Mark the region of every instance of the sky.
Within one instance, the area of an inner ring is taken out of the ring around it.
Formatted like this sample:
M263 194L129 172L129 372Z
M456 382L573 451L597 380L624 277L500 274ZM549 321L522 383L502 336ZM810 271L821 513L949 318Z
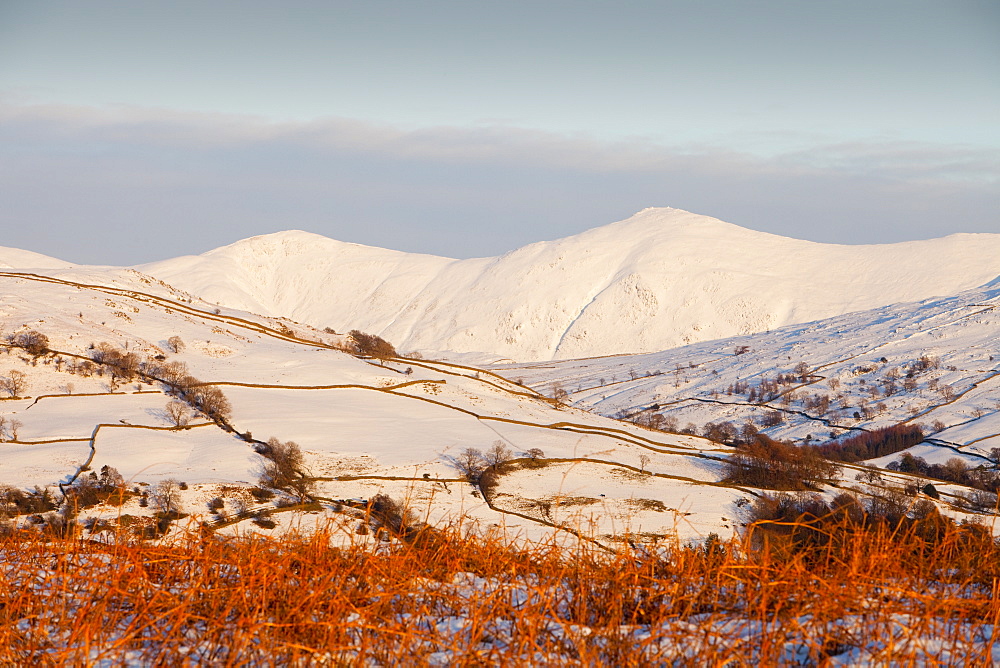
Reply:
M673 206L766 232L830 243L884 243L966 232L1000 232L1000 4L994 0L736 1L534 1L198 2L0 0L0 243L83 263L131 264L204 251L252 235L297 228L352 242L454 257L488 256L623 219L648 206Z

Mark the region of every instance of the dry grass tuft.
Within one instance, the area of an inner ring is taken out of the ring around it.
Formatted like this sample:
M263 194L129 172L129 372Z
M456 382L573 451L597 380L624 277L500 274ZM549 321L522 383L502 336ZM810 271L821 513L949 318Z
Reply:
M836 539L793 542L772 531L776 539L736 541L726 544L713 538L698 547L677 545L655 554L627 549L612 555L584 544L569 549L549 542L518 548L491 537L464 537L457 531L424 530L413 540L333 549L329 532L277 540L229 539L191 534L167 546L128 540L107 544L75 537L51 538L26 530L0 536L0 663L6 665L163 664L471 664L704 665L819 664L829 657L877 663L988 664L997 632L1000 550L987 530L943 524L932 539L914 530L858 529L825 524L820 530Z

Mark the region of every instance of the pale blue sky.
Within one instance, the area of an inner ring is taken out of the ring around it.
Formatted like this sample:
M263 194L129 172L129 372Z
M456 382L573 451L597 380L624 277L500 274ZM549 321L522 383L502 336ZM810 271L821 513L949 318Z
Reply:
M562 236L624 217L646 206L676 206L778 234L845 243L895 241L965 231L998 232L1000 151L1000 2L899 2L544 2L61 2L0 0L0 244L28 248L78 261L123 263L203 250L253 234L298 227L348 241L455 256L497 254L531 241Z

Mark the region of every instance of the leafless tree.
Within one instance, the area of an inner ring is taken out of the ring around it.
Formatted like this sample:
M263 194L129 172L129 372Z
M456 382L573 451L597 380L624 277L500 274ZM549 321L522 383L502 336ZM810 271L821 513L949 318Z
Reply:
M532 448L525 452L526 456L532 459L540 459L545 457L544 452L539 448Z
M20 397L27 388L27 375L20 371L16 369L10 371L6 377L0 377L0 388L9 393L11 397Z
M166 404L166 415L170 422L176 427L183 427L189 424L191 417L191 411L187 404L178 400L172 400Z
M650 462L650 457L644 453L639 456L640 469L641 473L646 471Z
M513 455L512 450L501 440L496 440L485 454L485 461L490 466L498 466L510 460Z
M167 346L172 352L176 354L182 352L185 348L185 344L180 336L175 335L170 337L167 341Z
M18 440L19 434L19 430L23 427L23 423L17 419L12 419L9 423L9 428L11 439L15 441Z
M261 453L268 460L264 465L260 478L261 486L292 492L301 499L307 498L311 492L312 481L305 470L304 458L299 445L292 441L282 442L272 436Z
M479 450L475 448L467 448L460 453L456 459L456 464L463 475L471 481L478 479L485 466L485 459L483 453Z
M154 486L150 495L150 499L155 509L162 513L167 514L174 513L179 510L180 501L179 482L175 479L169 478L160 481Z

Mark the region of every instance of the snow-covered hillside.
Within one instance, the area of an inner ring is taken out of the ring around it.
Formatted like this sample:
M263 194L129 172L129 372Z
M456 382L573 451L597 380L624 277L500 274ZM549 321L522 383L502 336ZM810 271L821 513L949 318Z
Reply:
M478 359L544 360L663 350L685 344L762 331L895 303L947 295L982 285L1000 274L1000 234L959 234L939 239L885 245L855 246L820 244L752 231L705 216L670 208L646 209L631 218L570 237L532 244L499 257L463 260L411 254L345 243L302 232L285 232L248 239L201 255L167 260L138 268L175 286L222 305L344 331L353 327L381 335L402 350L438 353L483 353Z
M405 502L426 521L503 525L514 534L538 536L561 524L606 539L630 530L653 536L696 537L733 530L734 503L748 495L742 488L718 484L719 459L726 449L699 437L661 434L553 403L488 371L424 360L366 361L336 349L345 338L292 323L208 305L134 270L102 270L82 268L39 273L0 272L0 493L11 499L4 487L64 489L106 466L115 468L139 494L170 478L187 484L179 508L196 520L220 522L206 503L221 498L225 514L250 509L280 514L280 500L255 502L247 491L258 483L268 460L258 450L272 437L301 446L319 512L335 516L342 500L369 499L380 492ZM187 424L179 427L169 410L173 397L164 375L187 376L184 386L219 388L232 406L222 422L190 409ZM489 504L463 476L460 462L467 448L486 453L498 445L523 462L502 478ZM109 523L152 517L155 508L142 506L138 495L121 507L88 508L81 517ZM47 351L30 351L17 338L33 331L47 337ZM107 353L132 356L129 368L97 362ZM274 515L279 528L287 528L290 515Z
M888 306L752 335L689 345L665 352L495 367L506 376L546 393L567 392L570 404L604 414L652 422L670 430L703 433L707 426L729 423L736 431L749 424L773 437L818 443L833 437L903 423L920 424L932 438L912 449L912 453L939 464L959 455L971 466L995 466L993 449L1000 448L1000 278L981 289L966 290L954 296ZM895 455L873 462L881 467L899 457Z
M732 450L699 435L658 431L591 412L631 416L653 412L693 423L751 420L776 411L791 415L774 433L784 436L865 427L908 419L942 423L938 440L918 447L939 447L986 463L997 434L993 385L1000 374L996 313L1000 284L920 304L898 305L748 337L704 343L665 353L515 366L500 376L488 370L420 359L365 360L343 352L346 336L289 321L217 306L134 269L59 266L28 271L0 271L0 408L0 500L18 496L5 487L67 489L107 466L118 470L135 494L121 506L87 510L93 523L154 522L153 509L141 505L142 492L173 478L187 484L179 509L224 531L228 523L211 503L244 520L283 513L285 497L256 502L250 495L268 465L267 440L295 441L302 449L312 512L338 517L351 500L386 494L405 503L429 523L468 522L537 538L558 527L614 543L624 534L650 540L730 535L758 489L725 478L723 463ZM513 458L490 488L470 483L468 463L497 448ZM757 383L778 373L799 376L782 386L787 403L740 397L750 386L728 392L726 383ZM558 380L572 395L574 406L560 405L515 382L522 379L547 391ZM966 513L961 485L937 485L945 512ZM197 402L198 393L221 391L232 406L221 419ZM858 467L847 464L826 492L857 486ZM822 415L808 415L823 383L833 394ZM179 396L190 406L188 424L180 424L170 410ZM928 359L908 389L905 378L923 356ZM878 393L863 405L850 403L871 387ZM30 342L42 334L48 342L34 351ZM264 522L289 527L284 516ZM910 479L895 473L894 488Z

